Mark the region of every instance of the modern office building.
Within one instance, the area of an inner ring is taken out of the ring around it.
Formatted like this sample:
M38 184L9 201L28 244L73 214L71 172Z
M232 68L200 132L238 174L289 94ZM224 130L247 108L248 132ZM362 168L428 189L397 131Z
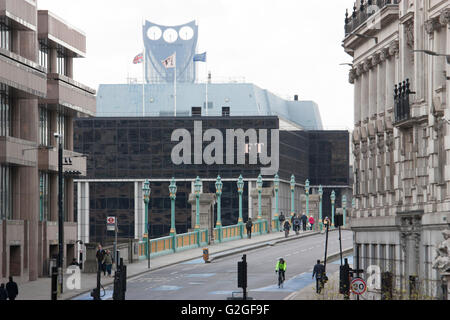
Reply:
M149 209L150 223L150 234L152 238L168 235L170 230L170 209L169 186L171 179L175 178L178 189L176 196L176 233L183 233L192 228L190 196L193 191L193 184L197 176L201 178L203 184L202 193L215 193L216 178L220 175L223 183L223 194L221 198L221 218L223 226L237 224L239 215L237 180L241 174L245 182L243 198L243 214L245 222L249 216L254 218L258 217L254 194L252 200L252 191L256 189L257 176L262 173L265 188L272 188L276 172L280 176L279 210L289 217L291 210L291 192L290 185L291 175L295 175L295 213L306 210L301 200L307 178L311 181L311 193L316 193L320 184L324 189L323 215L331 215L330 193L335 190L337 198L336 205L340 206L341 194L351 193L349 178L349 133L345 131L305 131L299 126L276 116L230 117L178 117L150 117L124 118L104 117L77 119L74 126L74 145L77 152L87 154L87 176L76 180L78 221L80 225L80 239L85 242L106 242L112 240L112 235L108 235L106 229L106 216L118 217L119 238L132 239L141 239L145 232L143 195L142 190L144 180L149 178L151 190ZM272 201L272 218L275 211L275 201Z
M58 151L54 131L59 133L64 150L64 158L73 165L64 167L65 176L63 181L64 247L65 261L71 261L76 252L77 226L74 215L73 173L86 174L86 160L79 153L73 152L73 117L95 116L95 91L73 80L73 59L86 56L86 38L85 34L50 12L37 10L37 2L33 0L0 0L0 271L0 282L5 282L9 275L20 281L35 280L48 272L49 262L58 252Z
M179 26L164 26L146 21L143 27L143 41L145 49L143 53L143 77L146 83L110 84L101 84L98 89L97 104L97 117L117 117L194 116L198 115L207 116L267 116L274 115L288 119L306 130L323 130L318 104L312 101L300 101L298 95L288 100L282 98L254 84L247 83L242 79L229 79L217 78L209 73L207 77L200 77L196 71L198 63L204 63L207 59L207 53L197 54L198 28L194 21ZM167 67L164 63L169 57L173 57L174 67Z
M449 65L445 58L436 55L443 53L448 54L450 41L450 1L356 1L352 14L346 13L343 47L353 59L353 66L348 79L354 84L354 117L355 125L352 137L352 148L354 156L354 195L356 203L351 227L355 234L355 263L368 272L377 270L382 274L383 288L394 288L380 293L380 285L370 292L376 297L381 298L394 294L396 298L442 297L440 270L432 268L437 255L436 246L443 241L442 230L449 228L450 215L449 133L449 101L448 79Z

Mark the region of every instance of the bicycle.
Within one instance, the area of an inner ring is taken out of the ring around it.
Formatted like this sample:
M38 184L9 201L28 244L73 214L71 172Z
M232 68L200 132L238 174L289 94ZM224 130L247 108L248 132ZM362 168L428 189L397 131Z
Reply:
M283 270L279 270L278 272L277 270L278 276L278 288L283 288L283 284L285 280L285 272Z

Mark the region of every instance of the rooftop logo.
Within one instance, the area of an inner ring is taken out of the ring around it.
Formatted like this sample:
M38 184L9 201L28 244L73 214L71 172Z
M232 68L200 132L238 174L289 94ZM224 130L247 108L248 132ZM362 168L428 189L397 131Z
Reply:
M270 157L268 154L268 129L249 129L245 131L242 129L226 129L225 139L220 129L209 129L203 132L202 121L194 121L194 135L193 140L190 132L186 129L181 128L173 131L171 137L171 142L180 142L172 148L171 157L172 163L179 165L183 164L188 165L199 165L203 164L210 165L246 165L246 154L249 154L249 165L257 165L266 166L261 168L261 175L273 175L278 172L279 164L279 129L270 129L270 146L271 144ZM210 142L203 150L203 142ZM225 140L226 146L224 156L224 142ZM192 142L194 147L192 152ZM237 147L235 143L237 140Z

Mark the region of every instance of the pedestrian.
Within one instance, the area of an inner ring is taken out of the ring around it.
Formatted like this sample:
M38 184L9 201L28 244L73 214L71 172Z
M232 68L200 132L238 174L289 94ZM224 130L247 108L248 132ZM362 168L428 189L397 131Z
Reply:
M3 282L0 286L0 301L3 300L7 300L8 296L7 291L6 291L4 283Z
M316 277L316 293L319 294L320 294L322 289L323 289L325 273L325 268L323 264L321 264L320 260L317 260L317 262L313 269L313 271L312 278Z
M109 277L111 277L112 265L112 257L109 250L106 250L103 260L103 264L105 265L105 268L107 272Z
M290 224L288 220L287 219L284 223L283 229L285 232L285 236L287 239L290 229L291 225Z
M311 230L313 230L313 226L315 222L315 220L313 216L311 215L309 218L309 223L311 227Z
M308 219L305 213L303 213L301 218L302 222L303 231L306 231L307 221Z
M246 223L247 236L250 240L251 238L252 228L253 224L252 222L252 218L249 217Z
M73 258L73 259L70 265L77 266L79 267L79 265L76 259L77 258Z
M104 258L105 252L102 248L101 244L99 244L98 247L98 249L96 253L96 257L98 264L98 270L103 271L106 276L106 271L103 264L103 260Z
M9 281L6 285L6 289L8 296L9 300L15 300L15 299L19 292L18 293L18 288L17 283L13 281L13 277L11 275L9 278Z
M284 224L285 218L284 214L283 213L282 211L279 217L279 220L280 232L283 232L283 229L282 228Z
M300 229L301 221L297 214L293 221L293 229L296 233L297 234L299 233Z

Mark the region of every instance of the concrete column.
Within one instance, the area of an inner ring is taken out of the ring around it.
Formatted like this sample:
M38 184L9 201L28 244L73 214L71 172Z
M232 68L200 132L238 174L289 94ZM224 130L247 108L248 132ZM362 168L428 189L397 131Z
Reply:
M57 173L53 173L49 175L49 187L50 191L49 200L49 206L50 212L49 217L49 221L58 221L58 177Z
M66 74L69 78L73 79L73 57L66 57Z
M377 96L376 94L377 100L377 104L376 113L379 115L385 112L386 94L386 60L382 58L382 61L378 64L377 69Z
M390 56L392 57L387 58L386 61L386 73L385 94L385 114L387 114L388 110L390 110L394 108L394 85L396 84L395 75L395 57Z
M436 90L442 88L446 80L444 74L445 69L446 70L446 57L433 57L433 95L436 95ZM446 47L446 28L442 28L434 31L433 51L440 53L445 53Z
M67 214L67 221L70 222L74 222L74 183L72 178L67 178L64 180L65 184L65 207Z
M49 56L48 71L50 73L57 73L57 52L56 48L50 48L48 58Z
M25 58L34 62L38 63L38 55L39 45L37 35L38 34L34 31L20 31L20 55Z
M366 72L361 75L361 121L364 122L369 116L369 81L368 73Z
M68 150L73 151L73 118L68 116L65 119L65 136L66 134L65 141L65 149Z
M355 125L359 125L361 122L361 109L362 105L361 100L361 77L357 77L359 78L355 78L354 83L354 121Z
M375 66L369 70L369 118L371 118L375 116L377 112L377 67Z

